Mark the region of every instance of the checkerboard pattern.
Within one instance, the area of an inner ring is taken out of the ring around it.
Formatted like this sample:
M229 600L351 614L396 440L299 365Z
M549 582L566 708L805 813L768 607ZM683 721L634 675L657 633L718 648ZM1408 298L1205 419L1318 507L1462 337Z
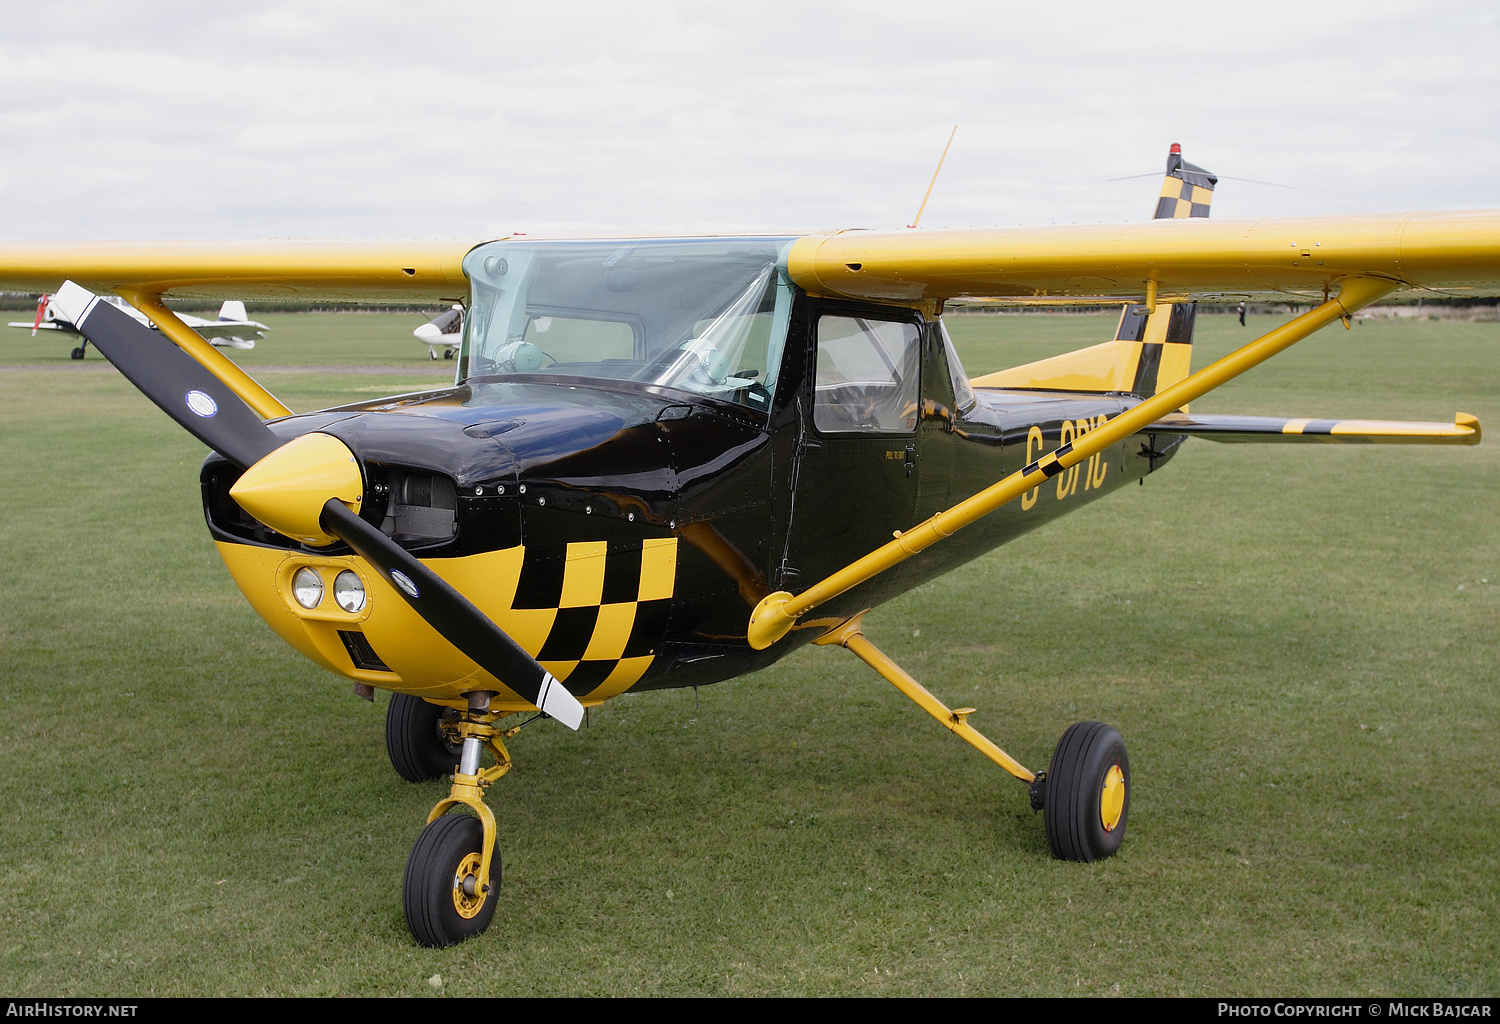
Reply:
M1212 188L1190 182L1172 174L1168 174L1163 183L1155 218L1160 219L1195 217L1208 217L1212 194Z
M1133 344L1137 349L1125 357L1128 375L1132 381L1131 390L1134 394L1151 395L1184 379L1190 371L1191 350L1196 314L1196 303L1163 300L1157 303L1156 312L1148 315L1145 306L1139 304L1128 306L1122 313L1115 340L1121 343Z
M676 578L677 538L650 539L623 546L602 541L569 543L562 558L555 549L525 549L511 615L527 619L526 634L545 637L535 655L541 665L581 699L604 699L624 691L644 675L654 658L656 642L665 629Z

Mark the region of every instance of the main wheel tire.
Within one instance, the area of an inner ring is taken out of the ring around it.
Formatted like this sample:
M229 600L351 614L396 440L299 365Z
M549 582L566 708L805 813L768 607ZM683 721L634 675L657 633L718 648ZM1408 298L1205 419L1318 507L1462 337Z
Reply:
M410 782L422 782L440 778L453 772L460 760L461 748L450 742L441 727L444 717L457 715L455 711L407 694L395 693L388 706L386 720L386 743L390 762L400 776Z
M1130 767L1124 742L1117 730L1102 722L1078 722L1067 729L1055 748L1046 780L1044 826L1054 856L1065 860L1089 862L1116 854L1122 842L1128 814L1130 795Z
M406 922L413 937L424 946L435 948L453 945L484 931L493 918L501 886L501 858L498 850L493 852L489 888L479 885L478 875L484 828L477 818L457 813L443 816L425 827L412 850L404 874L403 906Z
M70 355L73 360L81 360L85 358L85 349L80 346L71 350Z

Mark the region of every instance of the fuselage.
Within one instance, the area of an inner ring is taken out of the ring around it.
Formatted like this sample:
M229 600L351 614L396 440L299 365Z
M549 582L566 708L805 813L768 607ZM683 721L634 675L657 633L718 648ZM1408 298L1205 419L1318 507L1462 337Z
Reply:
M1171 438L1135 436L1053 479L946 541L820 607L814 619L765 651L753 651L745 636L750 611L769 591L798 592L905 530L1098 425L1140 400L1131 394L970 388L935 311L832 300L803 293L779 276L752 280L745 298L691 314L672 333L673 379L628 379L620 369L633 346L643 363L672 363L640 348L653 324L649 312L602 309L630 262L616 256L584 315L553 294L538 301L546 275L533 279L532 300L523 322L513 308L501 344L487 343L484 309L472 316L454 387L291 417L270 424L287 438L315 430L340 438L359 455L365 480L363 516L429 564L510 634L587 706L628 690L708 684L765 666L823 632L830 623L880 603L1155 469L1172 453ZM446 701L479 687L501 692L497 709L530 708L465 659L346 548L308 549L251 520L227 495L239 470L216 456L202 470L208 525L242 592L274 629L305 655L330 670L372 685ZM330 582L343 569L360 574L369 596L358 612L346 612L329 598L303 608L292 594L292 576L310 565ZM619 352L598 372L600 362L558 361L568 343L561 332L576 323L595 339L619 328ZM546 366L526 349L530 338L551 346Z

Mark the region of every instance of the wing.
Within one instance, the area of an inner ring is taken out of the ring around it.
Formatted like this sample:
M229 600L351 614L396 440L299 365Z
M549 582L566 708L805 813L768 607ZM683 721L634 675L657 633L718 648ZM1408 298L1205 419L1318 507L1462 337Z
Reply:
M1080 295L1130 297L1199 294L1282 294L1321 295L1347 277L1384 277L1401 286L1466 295L1491 294L1500 288L1500 210L1220 222L1203 218L1167 219L1120 226L1087 225L944 232L847 232L800 238L789 251L788 273L809 292L860 299L907 302L968 297Z
M963 231L844 232L806 236L792 244L787 271L798 284L814 293L890 302L1002 296L1122 296L1283 293L1317 296L1347 277L1381 277L1403 286L1474 296L1500 290L1500 211L1227 221L1192 218L1110 226L1094 225ZM67 277L106 291L219 298L235 295L361 300L461 300L468 290L460 262L475 242L406 243L283 242L0 243L0 289L36 292L54 289Z
M200 321L196 323L184 318L195 331L203 337L210 340L218 339L235 340L257 340L263 338L268 328L259 323L247 321L240 322L232 321Z
M184 296L219 299L242 296L367 301L457 301L466 297L468 288L460 263L473 242L326 242L272 241L260 242L0 242L0 290L54 292L66 278L88 285L95 291Z

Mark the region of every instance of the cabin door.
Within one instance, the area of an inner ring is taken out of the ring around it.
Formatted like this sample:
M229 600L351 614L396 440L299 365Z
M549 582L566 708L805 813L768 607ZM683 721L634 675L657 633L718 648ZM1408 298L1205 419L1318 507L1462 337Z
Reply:
M795 445L790 447L788 473L776 475L791 490L778 586L797 592L914 525L921 465L919 426L923 325L916 315L809 302L801 326L807 346L808 381L800 390Z

